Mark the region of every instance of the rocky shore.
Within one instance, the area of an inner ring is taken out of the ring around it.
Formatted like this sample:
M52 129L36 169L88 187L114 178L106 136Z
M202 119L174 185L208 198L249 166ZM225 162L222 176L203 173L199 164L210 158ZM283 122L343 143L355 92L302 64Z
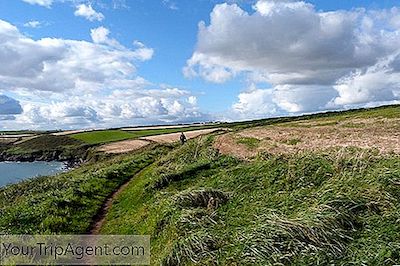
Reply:
M0 161L30 162L37 161L57 161L64 162L68 168L76 167L86 161L87 153L80 153L72 155L73 154L66 154L62 151L37 151L33 152L16 154L17 153L11 153L7 151L0 151Z

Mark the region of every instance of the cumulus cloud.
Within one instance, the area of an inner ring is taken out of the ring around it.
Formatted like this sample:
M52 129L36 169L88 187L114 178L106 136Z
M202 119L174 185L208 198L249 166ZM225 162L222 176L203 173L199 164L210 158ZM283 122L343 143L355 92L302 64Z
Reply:
M93 42L52 38L46 38L34 40L24 35L13 25L5 21L0 20L0 62L0 88L16 95L17 102L9 100L1 106L1 101L7 98L0 98L0 115L11 115L9 105L22 107L21 114L15 114L15 120L9 123L1 123L0 128L68 128L120 126L155 123L190 122L206 117L198 110L196 97L186 90L154 84L136 74L136 63L148 60L153 56L153 50L139 41L134 41L131 48L125 47L116 40L110 37L111 33L107 28L102 27L91 30L91 35Z
M260 94L264 97L270 97L267 104L275 103L268 115L277 108L282 112L295 112L314 111L329 108L339 108L346 105L398 100L399 68L400 35L399 24L400 10L396 8L370 11L364 9L344 10L325 12L317 11L312 4L301 1L283 1L259 0L254 4L252 13L246 12L235 4L224 4L216 5L210 16L210 24L199 22L198 40L195 51L183 71L187 77L200 77L208 81L221 83L233 78L239 74L245 73L254 82L269 83L273 87L262 93L256 89L242 93L233 108L244 112L245 106L249 106L248 113L252 113L253 104L243 104L250 96ZM259 108L264 108L260 102Z
M23 0L23 1L32 5L38 5L43 6L49 8L50 8L53 2L53 0Z
M130 88L132 89L114 90L108 95L101 97L96 97L96 95L85 95L85 97L73 96L67 100L47 103L37 102L26 102L24 105L24 111L22 115L17 116L14 127L20 128L86 128L113 127L157 123L167 123L190 122L207 119L208 117L199 111L196 102L195 96L191 95L190 92L176 88L154 89L144 89Z
M75 16L78 16L83 17L90 21L101 21L105 18L103 14L94 10L92 6L89 4L90 5L83 4L79 4L78 6L77 4L76 10L74 13Z
M56 92L78 90L89 90L103 87L115 83L131 83L136 69L133 63L136 60L145 60L149 57L144 58L140 56L142 48L138 49L129 49L120 45L118 47L107 45L111 42L106 34L104 42L94 43L84 41L68 40L52 38L44 38L37 41L21 34L16 27L0 19L0 61L4 63L0 65L0 84L2 88L19 89L24 89L32 91L51 91Z

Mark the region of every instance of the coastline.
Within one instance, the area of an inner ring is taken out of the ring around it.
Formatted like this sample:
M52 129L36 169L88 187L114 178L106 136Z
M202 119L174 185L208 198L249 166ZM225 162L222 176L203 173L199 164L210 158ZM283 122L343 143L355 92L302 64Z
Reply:
M55 161L64 163L67 169L71 169L75 168L84 163L86 158L79 157L65 156L60 152L39 152L29 153L15 154L5 152L0 153L0 162L50 162Z

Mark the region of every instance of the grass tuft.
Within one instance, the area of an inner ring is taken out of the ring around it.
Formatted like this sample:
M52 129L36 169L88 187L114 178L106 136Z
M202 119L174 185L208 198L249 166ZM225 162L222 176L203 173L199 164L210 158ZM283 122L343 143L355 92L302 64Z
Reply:
M200 207L205 208L216 208L221 205L227 202L229 198L228 194L219 190L211 189L201 189L203 190L185 191L177 195L175 200L177 205L181 207L188 208L196 208Z

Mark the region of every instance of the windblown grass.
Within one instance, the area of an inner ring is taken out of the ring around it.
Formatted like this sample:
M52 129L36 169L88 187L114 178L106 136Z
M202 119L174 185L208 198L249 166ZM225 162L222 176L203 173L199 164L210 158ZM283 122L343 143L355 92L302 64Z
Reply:
M152 239L152 265L217 265L311 265L342 264L391 265L400 261L400 184L400 159L398 155L382 156L373 151L357 149L340 149L322 153L303 152L297 154L260 156L252 162L242 162L230 157L221 155L209 148L212 137L204 137L177 148L144 172L120 195L107 217L102 233L149 234ZM177 176L160 186L153 186L167 173ZM211 197L220 199L222 203L216 208L207 208ZM208 168L197 168L201 164L208 164Z
M64 233L84 233L88 230L92 220L108 195L138 172L153 162L169 149L163 147L152 148L133 155L106 160L105 162L83 166L70 172L49 177L36 178L2 188L0 188L0 233L7 234Z
M89 228L90 221L104 200L115 188L134 175L136 176L117 197L106 217L106 222L100 231L104 234L142 234L151 236L152 265L391 265L400 264L400 156L393 153L381 154L373 150L350 148L333 149L315 152L305 151L289 154L261 153L251 161L244 161L218 153L212 146L214 136L204 136L172 148L146 149L143 153L123 156L85 167L51 178L41 178L0 189L0 232L5 233L83 233ZM338 121L347 117L398 117L399 105L363 111L351 111L335 114ZM330 117L335 116L331 114L320 114L297 118L280 118L233 125L236 129L285 121Z

